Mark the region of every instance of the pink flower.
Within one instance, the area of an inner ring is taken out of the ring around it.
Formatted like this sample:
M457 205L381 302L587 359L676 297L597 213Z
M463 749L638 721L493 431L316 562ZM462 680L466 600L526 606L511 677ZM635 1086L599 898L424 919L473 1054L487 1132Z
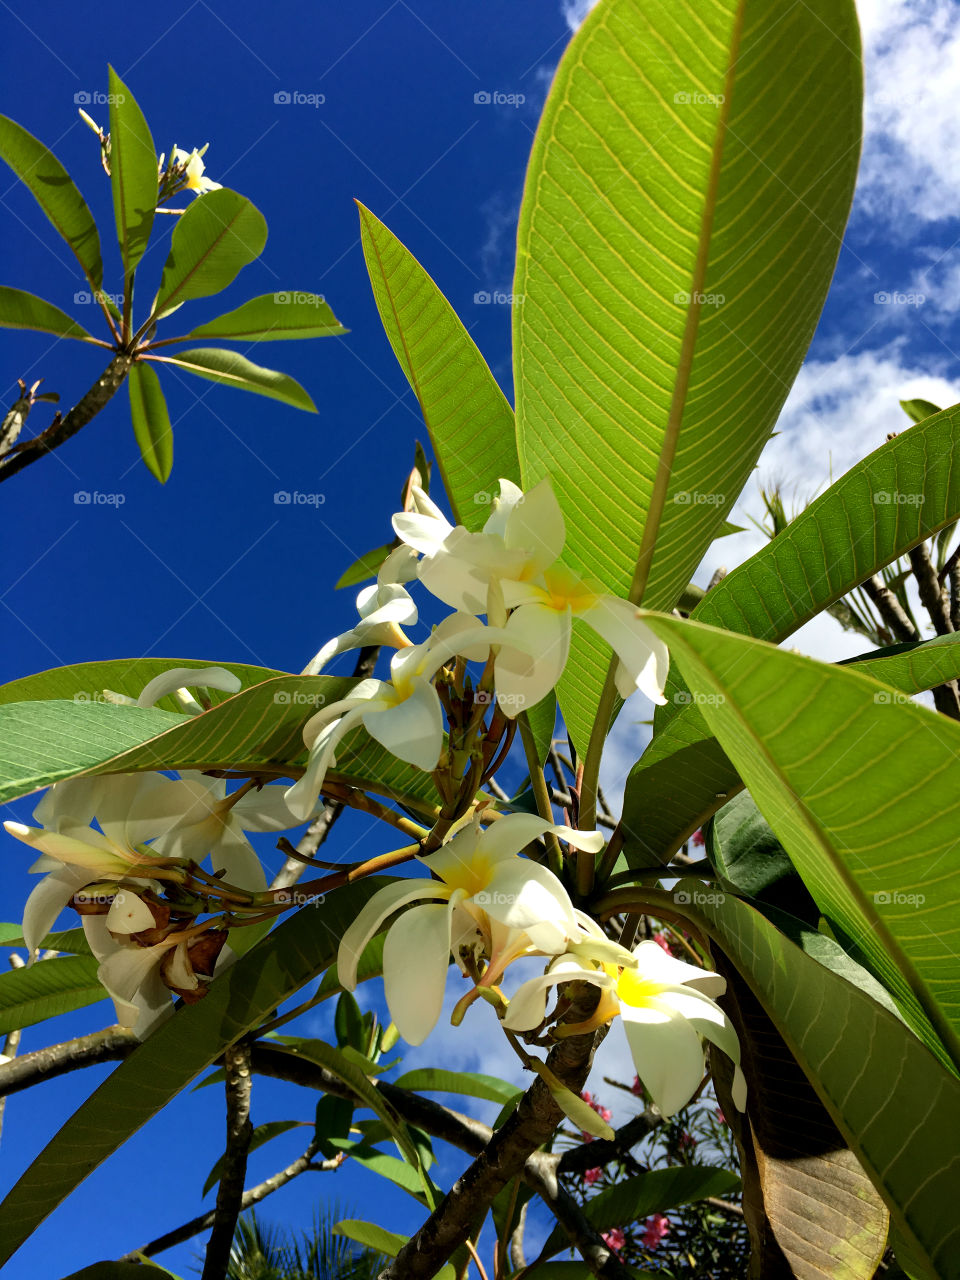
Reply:
M703 834L701 830L697 830L692 837L692 844L696 847L700 847L704 846L705 842Z
M659 933L654 936L654 940L668 955L672 955L671 945L663 933Z
M717 1117L720 1122L725 1125L727 1122L724 1114L721 1108L717 1107L715 1111Z
M644 1094L644 1090L638 1076L635 1076L633 1083L631 1087L631 1091L635 1096L642 1097Z
M680 1136L678 1143L678 1147L682 1150L695 1148L696 1144L696 1141L690 1133L685 1130Z
M601 1237L608 1248L616 1252L620 1252L624 1247L626 1243L626 1239L623 1231L618 1228L613 1228L608 1231L603 1233Z
M648 1218L645 1224L645 1231L641 1241L647 1249L655 1249L669 1232L670 1227L669 1220L665 1215L657 1213Z
M602 1173L602 1169L598 1167L585 1170L583 1180L586 1185L591 1186L600 1179Z
M582 1100L586 1102L588 1106L594 1107L594 1102L593 1097L590 1091L584 1090L581 1094Z
M609 1123L612 1118L612 1113L610 1109L604 1106L596 1106L595 1109L597 1113L604 1122Z
M593 1135L588 1132L584 1130L581 1133L581 1140L585 1143L589 1143L594 1140Z

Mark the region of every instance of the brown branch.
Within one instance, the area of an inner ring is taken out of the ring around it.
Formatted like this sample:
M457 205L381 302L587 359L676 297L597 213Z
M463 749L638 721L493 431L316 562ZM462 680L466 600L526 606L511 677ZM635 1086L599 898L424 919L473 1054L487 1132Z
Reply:
M342 1155L314 1164L313 1159L319 1149L318 1143L314 1140L302 1155L288 1166L257 1185L243 1192L241 1203L241 1211L248 1209L305 1172L325 1172L337 1169L343 1162ZM210 1210L143 1246L123 1256L119 1262L137 1262L143 1257L152 1257L189 1239L210 1227L214 1223L215 1210Z
M874 574L861 584L862 589L874 605L893 636L900 641L915 641L921 639L916 628L900 604L895 595L886 585L878 574Z
M40 458L58 448L74 435L104 408L125 380L133 363L132 356L119 352L98 380L65 416L56 415L51 426L34 438L16 445L0 462L0 482L9 478Z
M16 1058L22 1034L22 1029L14 1028L7 1033L2 1048L2 1055L11 1061ZM20 969L25 967L25 963L18 953L11 953L8 958L11 969ZM0 1133L2 1133L2 1127L5 1109L6 1098L0 1095Z
M111 1027L98 1032L61 1043L23 1055L8 1063L0 1065L0 1097L19 1092L44 1081L90 1065L125 1058L140 1042L131 1031L118 1027Z
M249 1042L241 1042L226 1049L224 1056L226 1113L226 1144L213 1219L213 1229L207 1246L201 1280L224 1280L227 1269L238 1217L241 1211L248 1154L253 1132L250 1116L251 1074Z
M960 632L960 559L954 557L948 569L948 578L950 586L950 618L954 631Z
M909 552L909 557L913 574L917 583L920 600L927 612L938 635L950 634L953 630L947 608L947 602L926 543L921 543Z

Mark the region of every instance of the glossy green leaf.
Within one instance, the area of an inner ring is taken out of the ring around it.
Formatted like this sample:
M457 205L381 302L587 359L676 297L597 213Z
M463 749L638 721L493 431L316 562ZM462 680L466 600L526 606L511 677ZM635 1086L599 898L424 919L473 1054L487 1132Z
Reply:
M6 1196L0 1215L0 1263L5 1262L65 1197L124 1142L221 1055L224 1049L261 1023L281 1003L333 962L340 937L370 895L384 882L373 879L349 885L328 896L322 904L300 910L216 979L202 1001L182 1008L121 1063L59 1131Z
M303 726L317 708L345 697L357 682L349 678L284 676L247 689L195 717L96 702L41 701L0 705L0 802L27 794L69 776L157 769L226 769L292 776L300 774L307 758L302 736ZM435 804L437 797L431 776L401 762L360 730L347 736L337 751L337 767L329 773L330 778L386 795L402 797L408 805Z
M381 566L395 545L395 543L389 543L366 553L351 564L344 572L335 584L335 590L359 585L376 577Z
M86 956L92 955L82 927L68 930L52 932L45 937L40 945L40 952L51 950L64 953ZM24 948L26 944L22 937L22 924L0 924L0 947Z
M330 1144L329 1139L348 1139L350 1131L354 1108L350 1101L330 1094L323 1094L317 1103L315 1111L315 1137L325 1158L332 1158L337 1152Z
M672 658L701 698L701 711L823 912L840 926L896 1001L912 1029L945 1061L960 1067L960 959L953 941L960 937L960 893L950 868L960 811L960 724L910 702L891 702L888 688L855 671L828 665L739 635L660 615L649 615L649 625L669 644Z
M103 275L99 235L92 215L86 203L67 172L50 150L17 123L0 114L0 159L4 160L34 196L43 212L71 248L93 291L101 288Z
M305 389L292 378L278 371L256 365L238 353L226 349L208 348L190 350L177 355L163 357L164 361L202 378L265 396L310 412L317 412L316 407Z
M840 246L857 173L863 81L854 0L813 0L785 9L779 0L716 0L708 6L651 0L608 0L591 11L563 56L546 103L529 164L518 233L514 351L518 447L525 488L550 474L568 522L566 563L614 594L670 610L721 527L767 440L814 331ZM610 654L592 635L578 637L558 692L565 721L581 756L593 726Z
M384 1153L362 1142L335 1140L330 1145L346 1155L359 1166L376 1175L385 1178L415 1198L422 1204L426 1204L421 1178L413 1167L405 1161Z
M515 1100L523 1091L510 1083L489 1075L451 1071L440 1068L419 1068L406 1073L394 1082L396 1087L418 1092L434 1092L462 1094L501 1104Z
M108 998L97 978L98 961L88 956L72 956L41 961L31 966L0 974L0 1033L33 1025L52 1017Z
M960 1081L944 1068L901 1022L856 987L804 954L759 913L729 895L722 904L703 903L683 913L704 927L738 969L810 1080L845 1140L884 1197L895 1221L937 1276L953 1276L960 1251L960 1227L955 1208L960 1191L954 1136L960 1126ZM673 898L662 895L669 910Z
M723 888L751 900L763 910L769 905L816 925L819 918L819 911L809 894L787 853L748 792L741 792L719 809L704 829L705 852Z
M253 1131L247 1151L252 1152L273 1139L295 1128L303 1126L303 1122L291 1120L269 1122L256 1126ZM225 1156L220 1156L207 1178L202 1191L202 1196L206 1196L215 1185L219 1182L224 1163Z
M733 1174L720 1168L705 1166L680 1166L652 1171L623 1179L587 1200L584 1210L591 1223L600 1231L637 1222L656 1212L662 1212L711 1196L726 1196L739 1190L739 1179ZM569 1245L569 1238L558 1225L549 1237L543 1251L546 1257Z
M148 125L133 95L111 66L109 72L110 109L109 114L111 184L118 239L125 275L129 276L136 268L148 244L158 198L158 157Z
M267 239L267 224L262 214L248 199L226 187L206 193L196 199L176 221L154 308L154 315L159 318L174 310L187 300L204 297L220 292L233 282L240 270L261 255ZM226 320L240 313L234 311ZM213 332L208 336L222 336Z
M381 320L399 362L420 403L448 499L458 522L473 530L481 528L489 514L489 503L497 495L500 476L519 483L513 411L477 348L447 300L414 257L372 213L358 202L363 250Z
M34 294L14 288L0 287L0 327L35 330L59 336L81 340L92 340L92 335L59 308Z
M250 299L236 309L194 328L187 336L191 338L211 338L241 341L267 341L314 338L347 333L347 329L340 324L323 296L301 291L279 291ZM199 203L207 203L205 197Z
M0 704L52 699L71 700L83 703L101 701L105 689L136 699L148 683L157 676L178 667L201 668L220 665L239 677L244 687L289 674L272 669L240 663L177 658L134 658L81 663L52 669L17 679L0 686ZM181 712L181 708L170 694L156 704L162 709ZM232 695L224 691L209 688L208 695L213 705L226 700Z
M171 471L173 460L173 434L165 399L155 370L141 362L133 364L128 378L129 396L134 433L143 460L148 469L161 483L165 483Z
M925 399L900 400L900 405L915 424L942 411L940 407L926 400Z

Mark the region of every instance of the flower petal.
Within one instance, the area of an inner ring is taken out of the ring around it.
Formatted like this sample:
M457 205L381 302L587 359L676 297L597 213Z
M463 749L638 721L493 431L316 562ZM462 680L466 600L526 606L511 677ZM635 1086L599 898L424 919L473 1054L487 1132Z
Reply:
M138 699L137 705L142 708L150 708L164 696L171 694L182 688L208 687L235 694L241 687L241 680L234 674L221 667L211 666L204 668L190 668L182 667L174 668L156 677L145 686Z
M221 839L211 849L211 862L215 873L223 872L226 880L236 887L253 892L263 892L267 887L267 878L258 856L250 843L240 831L227 827Z
M581 619L607 642L620 659L616 680L618 691L625 698L638 689L655 703L664 704L666 700L663 691L669 668L669 654L666 646L637 615L637 608L628 601L611 596L601 596L591 605L577 614Z
M98 875L122 875L128 868L130 862L117 854L100 832L87 828L85 832L87 839L81 839L64 833L29 827L20 823L7 821L3 824L7 832L24 843L70 866L81 867Z
M66 778L50 787L34 810L32 816L37 825L62 831L89 827L97 811L99 798L105 781L99 777Z
M411 902L423 899L448 899L451 891L445 886L431 880L417 879L396 881L386 886L372 896L343 934L338 951L337 966L340 984L351 992L356 986L358 963L368 942L376 935L384 921L397 910Z
M571 634L571 615L569 609L559 610L543 604L532 603L520 606L511 614L505 629L507 640L498 653L495 664L495 678L498 700L505 715L513 719L522 711L534 706L554 688L564 669L569 653Z
M432 685L418 679L410 696L392 707L368 711L361 716L364 727L369 734L396 757L428 772L436 768L443 746L443 715L438 695Z
M682 1016L661 1009L631 1007L621 1002L620 1010L631 1053L639 1078L663 1116L667 1118L687 1104L701 1083L704 1072L703 1050L698 1034Z
M403 1038L412 1045L420 1045L434 1028L442 1010L451 950L451 905L445 904L416 906L403 913L390 929L384 942L383 965L385 994L391 1016Z
M523 549L534 567L541 570L553 564L562 553L565 541L565 525L563 515L549 478L545 477L533 488L516 501L507 519L504 534L505 545L510 549Z
M688 985L711 999L723 995L726 989L726 981L720 975L693 965L667 954L655 941L647 940L636 945L633 953L637 960L637 967L642 976L669 986Z
M106 917L106 927L113 934L133 934L155 927L156 921L148 905L136 894L129 890L120 889L115 896Z
M22 929L25 943L31 955L37 950L74 894L84 887L90 881L90 873L85 870L75 870L70 867L61 866L38 883L29 894L24 909Z
M485 890L474 896L474 902L485 910L487 915L510 928L524 931L538 949L556 952L565 951L566 939L577 935L579 930L572 904L562 883L549 869L523 857L498 864Z
M423 554L429 554L440 548L453 527L441 516L427 515L414 512L396 513L392 518L393 529L398 538L406 545Z
M588 982L603 987L609 985L610 981L602 971L584 967L575 956L563 955L553 962L546 973L523 983L510 1000L503 1024L508 1030L525 1031L535 1028L544 1020L549 989L559 983L576 980Z

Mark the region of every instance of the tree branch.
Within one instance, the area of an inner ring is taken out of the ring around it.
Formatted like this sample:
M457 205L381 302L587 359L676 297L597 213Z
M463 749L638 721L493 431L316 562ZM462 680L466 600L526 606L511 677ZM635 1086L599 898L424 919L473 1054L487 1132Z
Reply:
M226 1145L213 1220L213 1229L207 1246L201 1280L223 1280L226 1274L237 1220L241 1211L248 1154L253 1131L250 1115L251 1075L249 1042L242 1042L228 1047L224 1054L226 1110Z
M893 592L889 589L878 574L874 574L861 584L863 591L875 606L893 636L900 641L915 641L921 639L914 625L903 609Z
M79 1068L124 1058L140 1043L131 1031L115 1026L92 1034L67 1041L23 1055L10 1062L0 1065L0 1097L19 1092L47 1079L51 1079Z
M125 380L133 363L132 357L124 353L118 353L98 380L65 416L56 415L51 426L37 436L14 446L0 461L0 482L4 481L40 458L58 448L75 434L103 409Z

